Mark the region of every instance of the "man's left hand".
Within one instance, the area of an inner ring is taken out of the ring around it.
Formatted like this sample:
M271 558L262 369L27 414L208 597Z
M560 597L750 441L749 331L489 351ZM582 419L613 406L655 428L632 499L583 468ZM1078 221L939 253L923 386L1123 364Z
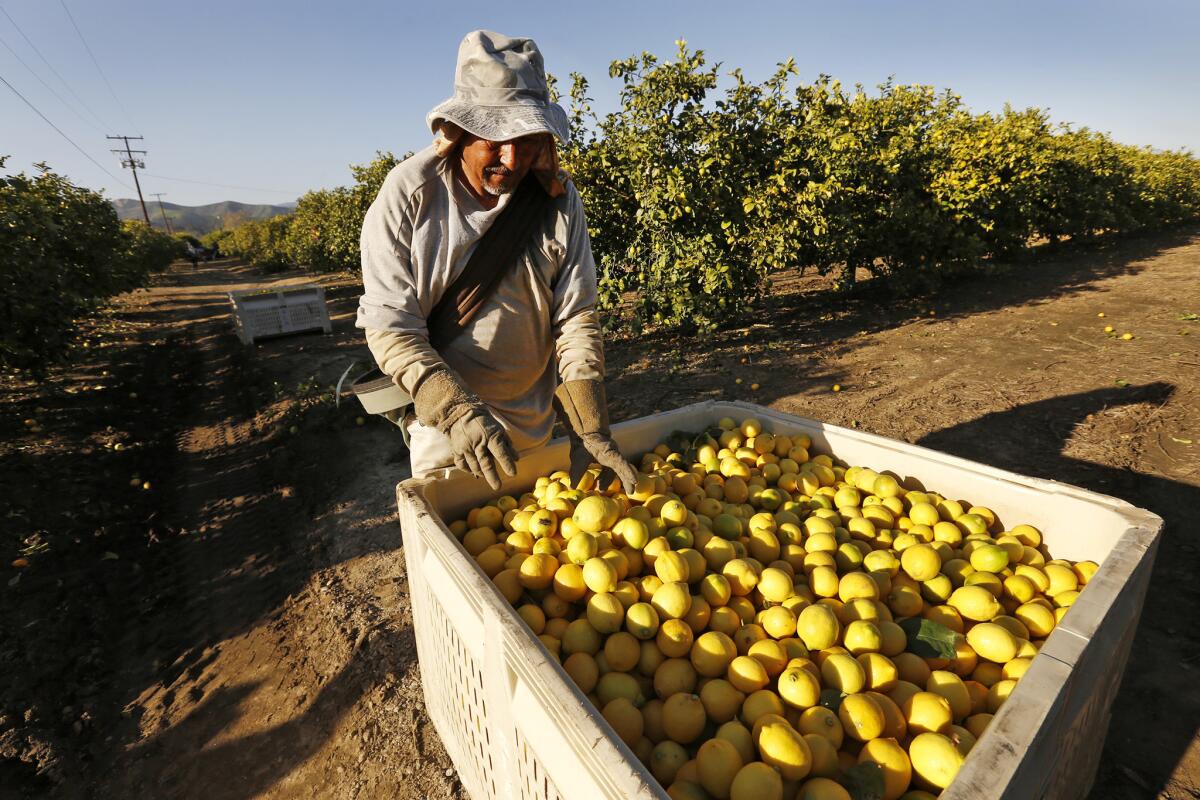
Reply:
M637 483L637 474L634 468L621 454L615 442L610 436L600 433L589 433L582 436L571 434L570 439L570 474L573 487L577 486L580 478L595 462L602 466L598 483L602 487L607 487L615 476L619 479L626 494L634 493Z

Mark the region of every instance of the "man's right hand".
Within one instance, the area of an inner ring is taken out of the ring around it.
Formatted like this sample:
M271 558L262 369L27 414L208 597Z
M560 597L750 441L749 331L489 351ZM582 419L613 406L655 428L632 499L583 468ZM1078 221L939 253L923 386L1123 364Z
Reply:
M508 476L515 475L518 456L507 434L481 401L467 389L455 373L448 368L432 372L423 380L413 395L413 404L418 420L423 424L438 430L450 439L455 464L461 469L487 481L493 490L499 490L501 483L501 471Z
M499 471L509 476L515 475L518 456L507 434L491 414L485 410L479 409L461 417L448 427L447 434L450 439L456 465L461 469L485 480L493 490L500 490L502 478Z

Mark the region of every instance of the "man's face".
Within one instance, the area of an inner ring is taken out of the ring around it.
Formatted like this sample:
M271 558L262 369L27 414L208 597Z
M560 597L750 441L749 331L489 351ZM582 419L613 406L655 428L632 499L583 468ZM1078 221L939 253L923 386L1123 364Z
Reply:
M464 174L473 187L493 196L500 196L514 191L537 159L545 142L546 134L536 134L496 143L465 132L461 149L461 160Z

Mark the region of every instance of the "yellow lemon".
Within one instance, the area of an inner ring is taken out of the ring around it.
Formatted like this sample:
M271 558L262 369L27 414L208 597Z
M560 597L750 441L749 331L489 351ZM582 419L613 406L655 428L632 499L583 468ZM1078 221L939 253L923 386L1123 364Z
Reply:
M901 554L901 567L909 576L918 581L928 581L937 576L941 569L941 559L934 548L925 544L915 544L903 550Z
M967 633L967 641L978 654L989 661L1004 664L1016 657L1018 649L1018 643L1016 638L1011 632L1001 625L993 623L979 623L971 628Z
M912 777L912 766L907 753L895 738L876 738L864 743L858 757L858 763L872 762L880 766L884 782L883 800L898 800L908 788Z
M863 668L853 656L846 654L836 653L827 657L821 665L821 672L823 684L828 687L837 689L846 694L852 694L862 691L866 684L866 678Z
M953 713L949 701L939 694L927 691L920 691L907 698L900 705L911 733L944 732L953 722Z
M976 622L984 622L989 621L1001 613L1002 609L994 594L982 586L973 585L961 587L955 590L949 599L948 604L964 617Z
M649 603L639 602L629 607L626 611L626 629L639 640L649 640L656 636L659 625L659 619L656 611Z
M602 495L592 495L582 499L576 506L572 517L573 521L584 531L595 534L612 528L619 518L619 507L615 501Z
M776 768L785 780L794 781L802 779L808 775L813 765L813 759L811 749L801 734L796 731L782 718L777 718L761 726L757 736L757 743L763 762Z
M752 762L743 766L735 776L730 788L729 800L783 800L783 785L781 776L777 769L763 762Z
M963 719L970 714L972 705L970 695L962 679L955 673L943 670L933 670L926 684L926 690L944 697L948 702L951 708L952 718L956 720Z
M709 719L718 723L723 723L734 719L740 710L746 695L737 689L729 682L723 679L718 678L705 681L699 693Z
M605 658L610 669L620 672L627 672L637 665L641 656L641 648L636 637L629 633L622 631L608 636L604 642L603 651Z
M817 705L820 701L821 684L817 676L802 667L788 667L779 677L777 683L778 692L782 699L790 706L800 709L807 709Z
M799 731L804 734L817 734L826 738L836 750L840 750L844 740L845 731L839 717L831 710L822 706L814 706L802 712L796 726Z
M586 618L595 630L602 634L610 634L619 631L625 619L625 608L617 598L611 593L597 593L592 596L587 603Z
M839 640L841 631L840 624L834 612L824 605L812 605L803 609L797 619L796 634L810 651L819 651L835 645Z
M640 711L626 697L618 697L605 705L602 711L602 715L626 744L632 747L642 738L644 722Z
M950 785L962 764L964 758L955 745L948 737L937 733L923 732L914 737L909 746L909 756L914 773L927 783L939 789L944 789Z
M614 590L619 579L616 569L612 563L601 557L593 557L584 563L582 577L587 588L596 593L610 593Z
M665 732L670 739L684 745L691 743L700 736L706 721L706 711L698 695L680 692L664 700L662 721Z
M851 694L842 699L838 712L838 717L846 733L858 741L865 742L880 736L884 730L886 719L880 706L871 696L864 694Z
M700 784L709 795L716 798L728 798L734 778L743 765L743 760L736 747L726 739L715 737L704 742L696 752L696 764Z
M847 790L834 780L826 777L815 777L804 782L799 788L795 800L852 800L851 796Z

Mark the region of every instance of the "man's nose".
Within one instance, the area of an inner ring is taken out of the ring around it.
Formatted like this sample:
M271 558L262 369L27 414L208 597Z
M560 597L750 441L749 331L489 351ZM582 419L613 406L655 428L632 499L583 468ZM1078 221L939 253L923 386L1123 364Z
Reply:
M500 161L503 166L511 171L515 171L518 165L518 149L515 143L507 142L501 146L499 154L500 156Z

